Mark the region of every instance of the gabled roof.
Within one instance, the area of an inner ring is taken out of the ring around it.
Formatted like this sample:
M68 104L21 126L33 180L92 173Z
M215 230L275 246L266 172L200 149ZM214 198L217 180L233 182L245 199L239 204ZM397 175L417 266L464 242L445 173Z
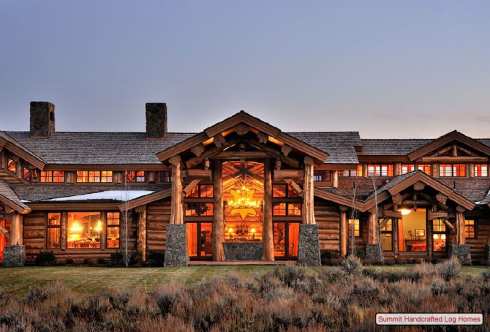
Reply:
M189 149L213 137L241 124L244 124L256 129L261 132L273 137L283 142L293 148L315 159L323 162L327 159L328 153L297 138L280 130L280 129L269 124L243 111L240 111L234 115L203 130L203 131L173 146L163 150L156 155L162 162Z
M1 180L0 181L0 202L6 206L21 214L25 214L30 213L31 209L21 201L14 191L12 190L8 184Z
M455 130L444 135L424 145L408 154L409 159L413 161L425 156L450 143L455 141L463 144L472 148L477 151L478 151L487 156L490 156L490 147L483 143L477 140L463 134Z
M44 169L45 161L34 152L24 146L8 134L6 132L0 131L0 148L4 147L9 150L16 155L20 157L39 169Z
M477 202L478 205L488 205L490 208L490 190L489 190L485 198L481 201Z
M471 211L475 207L475 203L446 185L427 174L421 171L415 171L394 178L385 185L376 190L378 204L392 196L395 195L419 182L423 183L446 196L455 203ZM376 205L376 200L374 194L371 194L365 202L364 209L368 210Z

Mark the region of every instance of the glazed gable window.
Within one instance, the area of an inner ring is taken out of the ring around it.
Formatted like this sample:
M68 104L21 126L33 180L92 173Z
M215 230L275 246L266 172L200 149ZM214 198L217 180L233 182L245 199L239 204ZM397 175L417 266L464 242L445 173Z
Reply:
M113 181L113 176L112 171L77 171L77 177L76 182L79 183L112 183Z
M466 165L464 164L441 164L439 167L439 175L442 177L462 177L466 176Z
M18 161L17 161L13 159L8 159L7 166L7 170L12 173L16 173L17 171L17 169Z
M47 224L47 238L46 247L49 249L55 249L61 247L61 213L48 213Z
M367 176L393 176L393 165L389 164L368 164L367 167Z
M488 165L486 164L475 164L474 167L474 176L477 177L487 177L489 173L488 172Z
M146 181L145 176L145 171L128 171L126 174L126 178L128 183L142 183Z
M64 181L64 171L41 171L40 181L44 183L63 183Z
M101 220L101 212L68 212L67 235L67 248L72 249L97 249L101 248L101 235L103 232L103 223Z

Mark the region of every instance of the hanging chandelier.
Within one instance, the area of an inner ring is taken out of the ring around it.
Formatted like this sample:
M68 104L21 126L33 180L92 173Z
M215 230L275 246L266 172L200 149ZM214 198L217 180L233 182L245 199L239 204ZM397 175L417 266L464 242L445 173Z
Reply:
M234 209L255 209L261 207L261 202L254 198L255 191L248 186L246 182L242 182L237 189L231 190L232 198L227 201L228 206Z

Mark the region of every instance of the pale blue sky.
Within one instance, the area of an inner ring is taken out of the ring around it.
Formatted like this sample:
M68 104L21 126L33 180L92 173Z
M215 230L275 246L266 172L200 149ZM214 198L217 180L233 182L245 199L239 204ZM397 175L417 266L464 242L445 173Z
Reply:
M134 1L0 0L0 129L23 130L28 129L28 104L30 100L48 100L56 104L58 130L144 131L144 103L150 101L166 101L169 109L169 128L173 131L197 131L242 109L286 130L359 130L364 137L435 137L455 128L475 137L490 136L490 1L171 1Z

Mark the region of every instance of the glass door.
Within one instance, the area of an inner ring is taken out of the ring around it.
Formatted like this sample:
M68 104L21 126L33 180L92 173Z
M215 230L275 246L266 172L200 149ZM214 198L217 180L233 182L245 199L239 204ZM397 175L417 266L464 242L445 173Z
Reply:
M212 258L212 223L189 222L186 223L187 237L187 244L188 254L191 259L195 259L197 260L202 259L204 260Z
M273 231L274 253L276 259L293 259L297 258L298 254L299 232L299 222L273 222Z

